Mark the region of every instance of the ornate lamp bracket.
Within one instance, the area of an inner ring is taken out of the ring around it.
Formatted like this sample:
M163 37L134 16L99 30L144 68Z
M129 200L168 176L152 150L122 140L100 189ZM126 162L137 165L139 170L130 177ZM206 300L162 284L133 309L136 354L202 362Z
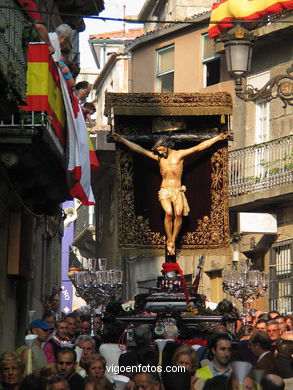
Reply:
M284 104L282 108L286 108L288 105L293 106L293 64L286 70L286 74L277 75L269 80L263 87L259 89L250 85L243 86L243 82L244 76L239 76L233 75L234 80L235 84L235 92L237 96L242 100L246 102L251 101L255 101L259 99L263 99L269 102L270 101L277 98L281 99Z

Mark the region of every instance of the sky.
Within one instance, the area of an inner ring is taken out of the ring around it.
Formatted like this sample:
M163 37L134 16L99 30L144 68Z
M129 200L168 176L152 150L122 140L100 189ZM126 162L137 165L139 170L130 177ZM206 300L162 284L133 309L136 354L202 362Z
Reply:
M86 25L85 31L79 34L80 44L80 62L81 68L85 68L90 69L94 72L96 70L95 63L92 56L89 46L88 41L89 35L110 31L123 30L123 22L105 21L85 18L84 20ZM125 7L125 16L133 16L138 14L142 8L146 0L104 0L105 10L98 15L100 17L123 18L124 14L124 5ZM131 23L126 23L126 29L133 28L138 26L142 26L142 24L139 25Z

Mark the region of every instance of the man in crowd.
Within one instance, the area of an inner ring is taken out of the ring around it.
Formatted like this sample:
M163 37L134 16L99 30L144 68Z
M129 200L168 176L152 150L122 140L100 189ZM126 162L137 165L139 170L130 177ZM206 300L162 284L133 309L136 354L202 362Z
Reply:
M49 325L50 325L51 329L50 332L54 332L54 330L56 326L56 320L53 314L51 313L53 312L46 312L42 317L43 320Z
M293 368L292 363L293 363L292 359L293 353L293 341L291 340L286 340L280 339L277 343L277 355L275 356L276 366L277 364L278 374L283 378L293 378Z
M80 375L75 372L75 368L77 364L76 361L76 353L73 348L64 347L58 352L56 365L57 369L57 373L62 377L67 380L70 390L84 390L84 379Z
M283 315L279 315L274 318L274 321L277 321L279 324L280 334L284 333L286 331L285 324L285 317Z
M47 357L48 363L56 362L57 354L62 347L62 343L66 343L70 341L69 340L67 336L68 334L68 325L66 321L65 320L61 320L57 322L56 329L56 333L45 345L43 349Z
M50 334L49 332L52 329L43 319L39 318L32 321L29 326L31 333L36 335L37 337L32 347L32 369L34 370L42 368L48 363L46 355L42 348L42 344L47 341ZM21 356L24 361L26 365L25 374L27 370L28 354L28 348L24 348L22 351Z
M67 335L70 341L74 343L75 341L76 336L77 332L77 322L78 324L77 317L72 312L65 317L65 321L67 322L68 327L68 331Z
M277 339L279 339L281 336L280 330L280 326L279 322L274 320L271 320L267 322L266 327L266 331L270 338L273 344L275 344Z
M259 310L256 309L253 315L253 325L255 325L258 320L260 315L264 313L263 311Z
M222 375L229 377L232 371L230 366L231 352L232 351L231 340L228 334L222 333L224 334L219 333L214 335L211 339L209 345L209 349L213 357L211 363L208 365L196 370L196 377L205 380L212 378L215 376Z
M258 331L259 330L266 332L266 327L267 321L264 319L260 319L256 322L255 327Z
M258 358L257 363L254 368L256 369L263 370L268 374L278 374L278 372L273 353L271 352L272 344L271 340L268 334L262 331L254 331L250 338L250 347L253 354Z
M275 310L271 310L273 311L269 311L268 314L271 319L273 319L281 314L277 311Z
M141 372L134 375L135 389L138 390L159 390L160 386L160 382L158 378L156 377L154 373L150 372Z
M101 328L102 324L101 317L100 315L96 315L94 319L94 331L95 335L93 338L95 342L95 345L96 353L99 353L99 348L101 345L103 341L101 335Z
M8 352L4 352L0 357L0 388L4 389L17 390L23 376L25 366L22 360L17 354Z
M134 328L133 333L135 345L130 351L122 354L120 356L118 364L119 364L119 367L127 367L129 368L138 365L138 364L147 365L149 364L154 366L157 364L156 355L150 345L151 339L152 334L150 328L147 324L141 324Z
M261 386L262 390L284 390L285 386L285 384L282 378L277 375L271 374L267 374L269 375L264 375L261 381Z
M176 350L180 345L178 342L178 338L179 334L177 326L173 324L167 324L166 326L165 324L163 338L168 340L168 342L165 347L163 351L163 369L165 370L166 365L167 366L171 366L172 362L173 356Z
M80 361L80 366L85 369L85 365L90 358L95 352L95 342L91 336L87 335L79 335L74 344L83 350L82 353Z
M89 335L90 333L91 328L90 321L90 317L85 315L84 315L80 317L80 321L79 328L80 335L86 334Z

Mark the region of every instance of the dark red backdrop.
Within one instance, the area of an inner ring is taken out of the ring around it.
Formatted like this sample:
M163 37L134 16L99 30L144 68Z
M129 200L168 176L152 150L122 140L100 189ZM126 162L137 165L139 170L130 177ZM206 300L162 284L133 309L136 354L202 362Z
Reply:
M189 216L183 218L183 223L180 235L195 231L197 226L196 221L203 218L205 215L209 216L211 207L211 198L210 194L211 184L211 156L218 146L215 146L206 151L193 154L185 159L182 183L187 187L186 194L190 209ZM158 192L160 188L161 178L158 162L142 155L134 154L134 182L135 204L135 210L136 216L142 216L149 219L150 229L154 232L159 232L164 235L164 213L158 199ZM190 145L181 145L182 149L190 147ZM150 145L143 146L150 149Z

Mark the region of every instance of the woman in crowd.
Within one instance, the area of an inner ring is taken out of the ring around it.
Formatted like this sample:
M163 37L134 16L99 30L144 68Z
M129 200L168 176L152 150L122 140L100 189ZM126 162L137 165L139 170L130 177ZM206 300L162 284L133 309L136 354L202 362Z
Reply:
M245 377L243 385L243 390L256 390L256 384L252 373L250 373ZM227 390L239 390L239 383L237 378L235 374L233 373L230 377L227 382Z
M95 354L91 356L91 357L88 361L85 366L86 372L89 379L106 377L105 376L106 365L106 361L104 357L100 354Z
M184 366L186 371L192 374L194 374L198 366L198 360L197 355L194 349L188 345L182 345L177 348L173 356L173 364L176 366Z

